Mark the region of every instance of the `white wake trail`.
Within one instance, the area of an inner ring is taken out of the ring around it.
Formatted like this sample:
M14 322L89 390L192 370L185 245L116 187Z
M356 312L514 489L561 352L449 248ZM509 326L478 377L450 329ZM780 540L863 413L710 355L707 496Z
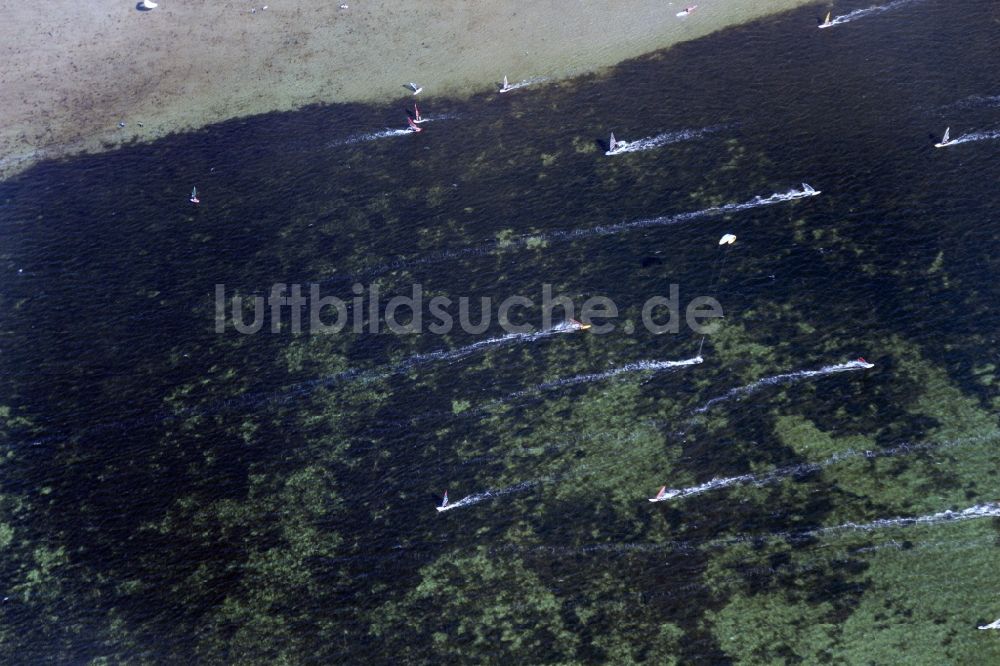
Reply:
M599 552L631 553L636 552L657 552L665 550L693 550L703 547L722 547L746 543L758 543L763 540L776 539L803 538L852 531L870 532L884 529L906 527L917 525L936 525L985 518L1000 517L1000 503L985 503L956 511L948 510L917 517L899 517L880 519L862 523L849 522L837 525L806 530L784 532L780 531L760 534L744 534L706 539L670 540L659 542L628 542L588 544L574 547L558 546L540 546L535 550L543 550L554 555L570 555Z
M526 244L533 239L542 239L546 241L564 241L596 236L611 235L644 228L671 225L710 216L752 209L764 206L815 196L822 193L803 182L801 189L793 188L783 193L774 193L765 198L758 195L752 199L741 203L731 203L676 215L636 220L610 225L604 225L582 229L559 231L538 235L526 235L518 238L515 242L519 244Z
M465 414L477 414L487 411L491 408L522 396L571 385L606 380L626 373L645 372L655 373L670 369L695 365L704 362L700 356L678 361L638 361L603 372L576 376L549 382L511 394L505 397L488 403ZM547 482L557 482L591 468L585 467L566 474L525 481L515 486L500 490L490 490L472 495L446 507L439 507L438 511L445 511L462 506L468 506L487 499L531 488ZM638 435L632 434L629 439L634 439Z
M559 334L575 332L581 330L581 326L572 322L563 322L547 329L518 333L509 333L504 335L475 342L460 348L449 350L443 350L414 355L394 366L394 371L399 371L420 364L435 361L454 360L484 349L500 347L508 344L533 342Z
M578 384L602 381L627 373L648 372L654 373L670 369L695 365L704 362L701 356L691 358L678 361L640 361L631 363L602 372L574 376L555 380L516 392L496 402L504 402L530 394Z
M474 505L486 500L498 498L530 489L545 481L545 478L540 480L526 481L515 485L500 489L490 489L467 496L455 502L444 507L437 507L439 512L445 512Z
M486 401L474 407L462 411L457 418L469 418L481 416L500 406L530 395L538 395L545 391L587 382L602 381L629 372L648 372L652 374L669 369L694 365L702 362L700 357L678 361L641 361L603 372L574 376L553 380L514 392L501 397ZM405 418L383 428L399 428L410 427L426 419L456 418L453 411L438 411L434 412L424 412L414 417ZM431 354L457 355L458 349L454 352L440 352ZM387 376L389 372L384 372L382 376Z
M667 145L701 138L717 131L723 127L708 127L700 129L686 129L677 131L661 133L651 137L647 137L626 143L613 151L606 151L605 155L614 156L622 154L652 150Z
M698 485L679 489L668 489L661 498L656 498L649 500L659 502L688 497L719 489L740 485L753 485L760 486L778 481L793 476L797 476L821 470L844 461L859 458L873 459L898 456L914 452L949 449L975 443L991 441L997 437L993 434L940 443L914 444L904 443L893 447L869 450L860 450L850 449L836 453L818 463L806 463L778 468L766 473L756 474L746 474L732 477L716 478Z
M747 474L733 477L721 478L714 478L707 482L691 487L680 489L667 489L663 495L649 500L651 502L660 502L687 497L722 488L748 483L761 484L765 482L766 477L759 477L753 474Z
M511 91L547 81L547 77L538 76L525 79L513 84L508 84L507 91Z
M957 144L979 141L1000 139L1000 131L993 130L995 131L975 132L964 134L950 141L947 145L949 146Z
M420 123L429 123L438 121L458 119L462 117L460 115L452 113L443 113L445 114L421 115Z
M753 393L767 386L819 377L838 373L869 369L875 365L861 360L856 360L845 363L823 367L817 370L808 370L798 371L762 378L745 386L734 388L724 394L711 399L701 406L695 409L695 413L704 413L716 404L735 398Z
M372 381L386 378L405 371L417 365L438 361L451 361L488 348L495 348L514 343L529 343L560 334L580 330L580 325L570 322L563 322L550 328L538 331L508 334L475 342L457 349L435 351L412 355L392 365L368 369L349 369L330 376L322 377L294 384L280 391L264 396L253 396L260 402L279 402L307 392L318 386L328 386L344 381Z
M407 135L415 133L408 129L390 129L388 128L383 130L352 135L344 139L334 141L329 143L327 147L332 147L362 143L374 141L382 139Z
M853 530L870 531L879 529L917 525L932 525L947 522L955 522L988 517L1000 517L1000 504L991 502L977 505L958 511L947 510L932 514L916 517L902 517L879 519L865 523L848 522L840 525L820 528L802 533L792 533L792 537L801 534L806 536L840 531Z
M339 277L337 279L350 280L381 275L392 271L409 269L414 267L442 263L466 257L484 256L494 252L522 249L540 241L549 242L562 242L591 237L618 234L640 229L677 224L711 216L736 212L819 195L821 192L803 182L801 189L794 188L782 193L773 193L767 197L757 196L745 202L725 204L695 211L660 217L642 219L588 228L526 234L501 241L487 241L477 245L436 251L422 256L396 259L390 262L363 268L353 274Z
M895 0L883 5L876 5L871 7L855 10L847 14L834 17L831 21L832 26L844 24L863 18L895 9L899 7L919 1L920 0Z

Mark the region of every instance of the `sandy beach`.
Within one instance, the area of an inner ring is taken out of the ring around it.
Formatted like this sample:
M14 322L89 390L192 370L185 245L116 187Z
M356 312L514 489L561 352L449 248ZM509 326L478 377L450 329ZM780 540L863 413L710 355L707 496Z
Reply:
M265 11L261 2L162 1L153 11L140 11L129 0L52 1L8 5L0 30L0 90L0 177L9 177L41 159L102 150L133 140L148 141L172 132L200 127L234 117L298 108L312 103L384 102L409 95L402 85L413 80L424 86L421 100L438 95L465 96L489 90L506 74L513 81L537 77L553 80L588 72L732 25L804 4L803 0L710 0L686 17L676 16L686 3L651 0L615 3L580 0L490 3L363 0L317 3L298 0L269 0Z

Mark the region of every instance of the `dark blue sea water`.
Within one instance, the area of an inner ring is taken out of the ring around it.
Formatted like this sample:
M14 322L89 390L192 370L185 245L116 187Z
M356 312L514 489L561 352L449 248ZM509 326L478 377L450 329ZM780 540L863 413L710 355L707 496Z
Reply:
M1000 15L994 2L910 2L817 31L818 8L800 9L622 64L609 73L460 101L424 98L425 132L376 138L371 133L404 125L408 99L383 107L335 105L233 121L145 145L40 165L0 185L0 354L3 415L3 652L10 662L399 662L703 662L847 659L869 641L878 664L891 631L923 636L939 625L953 633L926 646L935 663L958 662L982 649L974 622L996 620L1000 607L977 608L975 570L996 559L994 519L916 528L920 537L865 528L848 538L822 528L967 508L996 499L997 274L1000 130ZM607 295L636 332L554 334L462 349L505 334L495 320L484 334L292 334L215 332L215 289L266 297L274 283L310 285L350 302L352 284L378 285L385 301L419 283L427 295L540 299L544 283L575 300ZM718 335L651 334L639 325L642 303L678 284L682 303L702 294L717 298L727 314ZM933 557L971 614L940 610L911 589L892 623L865 610L886 600L896 572ZM648 504L656 489L795 468L762 485L738 482L675 502ZM904 443L925 447L858 463L810 466L853 447L881 450ZM670 133L658 148L608 157L603 144L611 130L627 141ZM805 647L794 638L817 622L830 627L829 646ZM806 182L823 193L791 201L759 202ZM627 364L690 359L701 349L704 363L656 371ZM911 560L885 562L878 549L908 538ZM933 147L945 127L973 139L939 151ZM838 366L861 356L875 368L797 375ZM440 514L433 510L444 490L465 505ZM726 632L766 626L733 647ZM723 232L738 235L733 247L716 244Z

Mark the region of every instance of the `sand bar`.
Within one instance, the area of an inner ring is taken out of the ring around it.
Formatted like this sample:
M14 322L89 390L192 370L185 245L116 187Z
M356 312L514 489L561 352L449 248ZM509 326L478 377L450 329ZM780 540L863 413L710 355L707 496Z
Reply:
M505 73L513 81L535 77L557 79L588 72L732 25L807 3L802 0L707 0L686 18L676 16L686 3L648 0L625 2L570 0L528 2L436 0L346 0L347 10L336 1L268 0L266 11L263 2L163 0L154 11L140 11L128 0L56 0L46 3L8 3L0 27L0 175L6 178L41 159L110 147L134 139L148 141L174 131L196 128L234 117L298 108L312 103L385 102L408 95L402 84L414 80L425 87L420 99L441 95L462 97L491 89Z

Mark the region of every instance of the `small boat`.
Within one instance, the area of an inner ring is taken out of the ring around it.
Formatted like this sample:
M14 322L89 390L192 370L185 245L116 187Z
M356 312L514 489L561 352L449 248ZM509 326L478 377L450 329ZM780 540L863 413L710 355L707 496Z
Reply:
M197 191L196 187L193 187L190 197L189 201L195 204L199 204L200 202L199 198L197 196Z
M681 12L679 12L675 15L678 17L684 17L692 13L697 9L698 5L693 5L685 7Z
M509 84L506 74L503 78L502 85L499 90L500 93L504 93L508 92L513 89Z
M935 148L940 148L945 147L951 144L953 142L950 138L950 126L945 131L941 141L935 144Z
M446 510L449 506L448 492L446 490L443 497L441 505L438 507L436 507L439 512Z
M648 498L648 501L653 502L658 502L666 500L671 498L677 495L680 492L676 490L668 490L666 486L662 486L654 498Z
M984 625L978 626L978 630L996 630L1000 629L1000 618L991 623Z
M832 27L834 24L831 19L832 12L828 12L824 20L818 27L821 29Z
M728 234L723 235L719 241L719 245L723 245L732 244L736 241L736 236L732 234L726 233Z
M425 122L428 120L422 117L416 104L414 104L414 113L412 118L413 122L419 124Z
M415 95L419 94L422 90L422 87L413 82L408 82L407 86L413 93Z
M859 357L856 361L856 363L861 364L862 367L869 369L875 367L873 363L869 362L863 357Z
M606 150L606 155L612 155L622 151L630 144L624 141L617 141L612 131L610 136L609 143L609 148L607 152Z
M408 116L407 117L408 129L413 132L420 132L424 130L416 124L413 119Z
M584 331L590 329L592 325L590 324L586 324L575 319L571 318L568 321L574 326L576 330Z
M141 0L140 7L144 10L151 10L157 8L158 4L149 0Z

